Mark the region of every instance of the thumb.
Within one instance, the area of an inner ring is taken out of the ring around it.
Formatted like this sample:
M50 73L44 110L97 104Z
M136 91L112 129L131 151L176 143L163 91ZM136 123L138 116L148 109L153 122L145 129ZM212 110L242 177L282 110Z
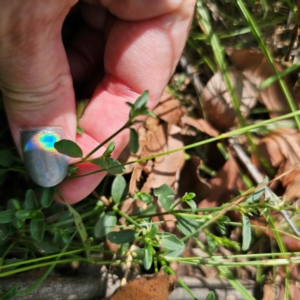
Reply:
M1 22L0 31L0 87L12 134L18 149L22 156L32 178L39 184L43 186L52 186L61 181L66 174L68 165L67 158L57 153L53 146L56 141L62 138L75 139L76 130L75 104L72 80L66 55L61 39L61 27L66 15L75 1L48 2L37 0L20 2L16 0L4 1L0 0L1 6L0 18Z

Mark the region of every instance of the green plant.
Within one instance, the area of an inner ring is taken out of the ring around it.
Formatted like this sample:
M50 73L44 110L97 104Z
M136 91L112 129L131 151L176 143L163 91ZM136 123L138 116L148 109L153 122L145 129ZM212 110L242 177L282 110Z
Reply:
M107 172L115 176L109 191L108 203L90 198L74 206L60 206L53 199L54 193L60 193L56 188L40 188L33 185L23 184L26 171L16 152L8 133L8 125L4 120L3 107L0 107L0 136L5 142L0 145L0 194L2 198L0 212L0 278L40 267L48 267L48 271L31 287L24 291L18 286L14 286L7 290L2 289L1 299L8 299L26 294L43 282L57 264L75 261L106 265L119 265L128 261L143 266L145 270L153 269L157 272L161 265L167 273L173 273L168 264L175 261L193 266L214 266L218 269L220 277L226 278L235 289L246 299L254 299L240 282L234 272L246 263L259 269L266 266L274 267L300 263L300 253L286 251L282 236L287 235L299 240L291 231L276 226L273 218L274 212L279 212L285 209L296 215L300 210L284 202L274 194L267 192L268 180L257 183L241 174L249 189L238 192L236 197L218 207L198 208L194 200L195 194L188 191L179 198L170 187L165 184L153 189L153 193L137 192L133 195L128 195L126 179L120 175L124 170L124 165L111 157L114 147L113 138L123 130L130 129L130 148L134 154L138 148L138 134L131 126L137 122L140 115L153 116L147 109L148 93L144 92L134 104L128 104L131 108L127 123L111 137L103 142L85 157L77 144L68 140L62 140L54 145L58 151L79 160L70 165L67 181L79 177L75 175L81 162L89 162L101 167L97 172ZM216 7L209 9L209 1L197 0L196 15L187 44L187 52L196 57L194 65L205 71L207 77L221 70L239 122L236 128L213 137L205 138L199 141L174 150L138 159L129 163L140 162L167 155L176 151L202 148L215 142L221 142L246 133L250 152L256 152L253 135L258 132L268 131L277 126L276 122L293 118L292 126L299 126L299 112L283 80L283 76L299 67L299 63L281 73L276 71L274 58L263 38L271 27L286 21L286 17L276 15L270 8L273 3L266 1L255 3L251 1L216 1ZM249 123L240 112L240 105L229 76L228 63L223 48L227 46L244 47L252 47L258 45L275 71L275 75L263 82L259 88L266 88L270 83L278 80L291 111L280 116L255 123ZM272 250L268 253L250 253L246 252L258 241L259 232L269 228L279 250ZM177 235L159 230L163 222L152 222L153 216L171 215L179 234ZM206 257L189 256L185 257L181 255L188 240L192 240L198 248L206 253ZM144 204L143 208L129 214L122 212L122 205L130 196ZM119 246L115 254L117 259L104 260L103 256L105 239ZM179 90L187 75L183 74L169 89L186 105L186 100ZM229 228L240 228L242 232L242 239L236 242L227 236ZM230 258L225 255L214 253L219 246L232 249L233 253ZM266 222L266 226L250 224L250 219L260 215ZM289 298L289 271L286 267L285 297ZM103 155L97 158L91 157L98 149L108 144L107 148ZM225 214L235 211L240 217L240 222L234 222ZM256 280L261 283L266 280L258 270ZM196 298L186 285L179 279L180 284L188 291L192 298ZM223 144L219 144L219 149L229 159ZM204 233L206 242L202 242L198 237L199 233ZM292 8L290 1L283 1L282 6ZM78 110L78 120L84 109L83 103ZM219 16L218 21L212 22L212 13ZM160 205L166 212L157 212L156 205ZM206 299L215 299L211 291ZM253 11L254 6L262 7L260 11ZM228 10L220 9L225 2ZM202 164L202 170L209 168ZM82 134L82 129L78 127L78 132ZM121 226L119 219L125 220ZM209 174L215 176L216 170ZM225 26L219 20L224 20ZM109 179L104 183L109 185ZM245 40L239 37L246 36Z

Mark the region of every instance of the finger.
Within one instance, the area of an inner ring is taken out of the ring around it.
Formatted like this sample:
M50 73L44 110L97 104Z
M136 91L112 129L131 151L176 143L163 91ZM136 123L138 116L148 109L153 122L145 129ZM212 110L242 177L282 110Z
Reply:
M129 108L125 102L134 102L144 89L150 91L150 100L149 107L152 108L157 102L173 72L178 61L186 40L194 9L194 1L190 0L174 1L161 1L139 1L139 16L144 16L146 19L133 22L126 21L134 18L134 6L135 1L125 1L133 10L123 10L116 5L121 1L102 1L101 3L118 16L113 25L108 35L104 59L106 76L96 90L80 122L80 126L84 128L84 134L77 137L77 141L84 150L88 152L119 129L128 119ZM72 182L65 182L60 186L63 193L70 202L75 202L84 197L95 187L103 177L103 174L76 181L76 188L71 189ZM116 144L115 157L119 154L128 142L128 132L123 132L113 139ZM86 173L95 168L87 164L81 167L81 173ZM158 5L154 13L149 14L149 4Z
M51 2L38 0L22 1L22 5L18 0L2 1L0 16L0 86L12 134L18 149L21 153L21 129L49 127L60 127L64 132L65 137L75 140L76 130L75 105L72 80L66 55L61 39L61 28L66 15L77 0ZM43 156L38 159L34 159L33 155L29 156L29 166L33 172L42 170L41 177L48 172L43 163ZM42 177L43 182L49 177ZM58 169L53 166L52 170ZM55 159L50 161L56 163Z

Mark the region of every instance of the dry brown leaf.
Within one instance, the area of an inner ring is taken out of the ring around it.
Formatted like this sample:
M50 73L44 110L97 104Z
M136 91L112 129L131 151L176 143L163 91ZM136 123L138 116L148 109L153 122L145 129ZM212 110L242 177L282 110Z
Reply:
M186 109L182 106L180 104L178 100L166 90L165 90L158 105L153 111L153 112L159 119L163 120L169 124L180 125L181 121L181 117L186 114Z
M202 180L199 175L199 171L198 167L199 167L201 161L199 157L193 156L188 160L186 160L185 164L181 171L180 176L179 184L178 193L179 196L183 196L186 192L192 192L196 194L195 198L194 199L197 204L199 204L203 199L207 198L210 192L210 188L209 185Z
M209 123L204 119L195 119L189 116L185 115L186 116L183 116L181 120L182 120L183 124L185 124L193 127L203 132L212 137L215 137L219 135L220 133L213 127L212 127L210 123Z
M274 75L274 72L270 64L267 59L262 53L252 50L243 49L239 50L232 49L228 49L227 53L234 66L240 70L241 70L244 75L258 88L263 81L268 78ZM270 112L270 117L273 118L277 116L281 115L290 111L289 106L285 98L280 86L278 82L275 82L260 92L259 97L260 102L265 105ZM292 94L292 85L288 77L284 77L285 81ZM276 64L276 68L279 73L283 68L280 64ZM296 102L299 102L298 98L294 97Z
M277 298L276 293L277 295L276 287L275 285L268 283L269 284L265 284L263 288L263 293L264 291L263 299L261 300L276 300Z
M224 131L237 124L238 118L233 103L232 98L223 79L221 72L217 72L210 80L202 91L201 98L209 121L217 128ZM240 111L244 117L248 116L250 109L254 107L257 101L258 89L246 78L240 70L229 69L228 72L232 87L233 87L240 103Z
M300 174L298 174L294 179L287 187L284 194L284 200L287 202L293 202L299 199L300 199Z
M238 190L245 190L245 187L240 175L240 171L239 170L238 165L234 157L231 154L229 158L224 165L218 172L216 176L210 180L210 193L207 198L200 202L199 207L215 207L220 206L233 198L238 194Z
M174 289L175 284L177 281L177 275L169 275L159 272L157 275L145 276L134 279L128 282L127 286L121 286L112 296L101 299L103 300L166 300L170 294Z
M283 128L279 129L273 130L271 134L261 140L258 145L258 149L260 157L262 157L273 167L278 169L277 176L282 174L289 170L296 165L300 163L300 134L297 129L293 128ZM282 184L285 188L293 182L300 172L300 169L296 169L281 178L280 180ZM254 163L260 170L264 170L259 159L254 153L252 157Z
M170 154L157 157L152 160L153 164L148 162L144 162L136 164L131 178L129 191L132 196L138 190L148 193L154 188L158 187L165 183L170 186L172 186L176 180L176 174L182 167L184 163L184 151L178 151ZM168 151L183 147L183 143L180 134L180 128L174 125L168 125L167 123L163 123L158 126L156 131L154 131L146 144L140 156L141 158L162 153ZM141 188L139 184L142 179L142 175L145 176L144 184Z

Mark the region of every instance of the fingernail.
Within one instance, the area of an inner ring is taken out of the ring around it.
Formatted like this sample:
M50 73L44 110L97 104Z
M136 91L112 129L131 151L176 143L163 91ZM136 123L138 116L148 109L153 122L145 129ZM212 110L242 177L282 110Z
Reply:
M38 184L44 187L50 187L62 182L68 171L68 157L58 152L54 147L54 143L64 138L64 134L61 128L57 127L40 127L36 128L21 129L21 138L22 150L24 162L31 178Z

